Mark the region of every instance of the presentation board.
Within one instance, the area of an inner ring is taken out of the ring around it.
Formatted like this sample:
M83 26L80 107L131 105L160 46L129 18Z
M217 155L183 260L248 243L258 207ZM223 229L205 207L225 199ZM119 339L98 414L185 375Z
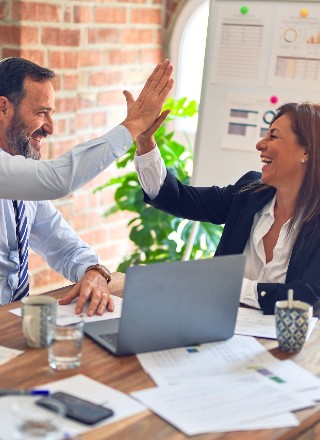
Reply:
M234 182L249 170L261 170L259 154L255 148L257 141L263 137L278 106L285 102L294 101L320 101L320 0L304 2L300 1L236 0L211 0L210 7L203 79L199 113L199 120L195 145L195 154L192 184L197 186L226 185Z

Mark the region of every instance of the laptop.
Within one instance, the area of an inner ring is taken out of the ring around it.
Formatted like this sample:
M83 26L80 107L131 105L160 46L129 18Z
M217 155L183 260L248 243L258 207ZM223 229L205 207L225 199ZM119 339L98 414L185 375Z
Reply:
M127 355L193 345L209 342L224 340L233 337L239 304L245 261L245 255L230 255L198 260L160 263L156 263L144 266L135 266L127 269L123 295L122 318L84 323L84 333L116 356Z

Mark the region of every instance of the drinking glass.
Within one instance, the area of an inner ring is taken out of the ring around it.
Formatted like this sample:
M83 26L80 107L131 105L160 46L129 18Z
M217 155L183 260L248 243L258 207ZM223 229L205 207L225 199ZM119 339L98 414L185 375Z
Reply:
M76 322L72 324L68 323L64 325L63 319L59 319L57 323L48 318L48 361L51 368L55 370L63 370L72 369L80 366L81 362L82 347L83 341L83 329L84 323L82 319L80 319Z

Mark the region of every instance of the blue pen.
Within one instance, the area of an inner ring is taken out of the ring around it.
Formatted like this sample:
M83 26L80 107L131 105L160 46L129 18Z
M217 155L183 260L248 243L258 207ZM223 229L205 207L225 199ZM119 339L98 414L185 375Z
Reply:
M26 390L16 390L4 389L0 389L0 396L11 395L44 395L46 396L50 394L50 392L51 391L42 389Z

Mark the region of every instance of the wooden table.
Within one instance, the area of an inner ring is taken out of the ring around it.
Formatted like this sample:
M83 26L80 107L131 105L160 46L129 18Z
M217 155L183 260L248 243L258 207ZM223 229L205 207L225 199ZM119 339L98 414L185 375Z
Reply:
M154 386L153 380L144 372L135 356L115 357L110 354L88 338L84 338L82 365L78 368L68 371L53 371L49 368L47 358L47 349L33 349L26 346L22 333L20 318L7 311L20 306L19 302L0 307L0 345L26 351L25 353L5 364L0 366L0 388L32 388L39 385L69 377L76 374L83 374L93 379L126 393ZM140 414L86 433L79 438L86 440L106 440L110 439L129 440L181 440L187 437L160 418L149 411ZM320 439L320 404L310 409L295 412L302 423L297 427L289 429L275 429L254 431L212 434L208 434L191 437L196 440L237 440L252 439L257 440ZM318 325L305 345L301 353L294 355L286 355L278 350L276 341L260 340L277 358L282 359L290 358L313 373L320 376L320 326ZM111 293L121 296L124 280L124 274L116 274L110 284ZM68 291L69 287L50 292L53 297L60 298Z

